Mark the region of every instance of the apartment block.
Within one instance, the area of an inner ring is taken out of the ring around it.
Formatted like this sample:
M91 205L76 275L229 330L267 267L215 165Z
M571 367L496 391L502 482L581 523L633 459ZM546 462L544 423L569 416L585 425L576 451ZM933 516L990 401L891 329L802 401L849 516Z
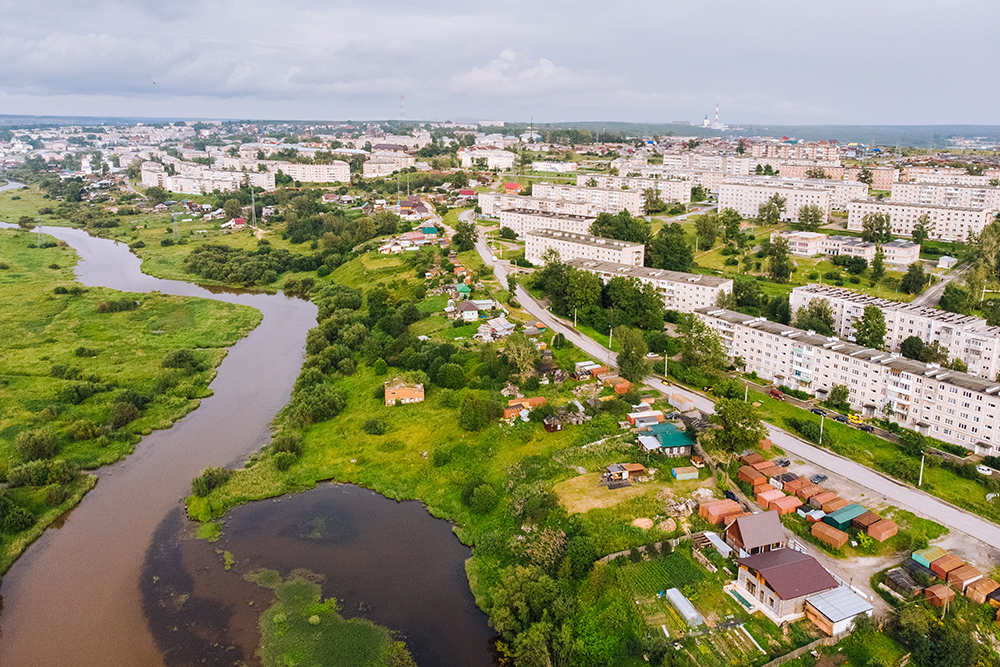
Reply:
M635 278L641 282L651 284L661 292L667 309L682 312L693 312L700 307L715 307L720 292L732 293L733 284L732 279L686 273L584 259L572 259L566 263L578 269L596 273L606 285L615 276Z
M643 215L644 194L638 190L623 190L595 188L539 182L532 185L532 196L594 205L596 211L616 214L624 210L633 215Z
M864 199L850 202L848 209L848 229L854 231L862 231L864 216L868 214L887 214L890 218L892 233L899 236L912 236L914 225L921 216L927 215L931 223L930 239L950 241L966 241L970 234L978 234L993 220L996 209L943 206Z
M856 181L830 178L826 179L804 178L805 169L801 177L794 177L790 174L786 174L782 166L780 176L752 176L742 181L753 186L769 182L778 182L786 184L789 188L802 190L817 189L822 189L830 192L831 208L835 210L847 210L849 202L853 200L866 197L868 192L868 187L863 183ZM742 179L730 178L726 182L736 182Z
M870 263L874 260L878 249L878 244L871 242L865 242L861 238L841 235L830 235L825 238L825 253L832 256L845 255L864 258ZM920 244L900 239L896 239L882 245L885 263L900 266L907 266L919 260Z
M570 173L576 171L579 163L571 162L545 161L534 161L532 164L532 170L538 172L565 173Z
M330 164L303 164L286 162L273 164L274 170L280 169L286 175L300 182L319 183L332 183L337 182L350 183L350 167L347 162L335 161Z
M817 142L799 142L794 144L784 143L756 143L751 146L750 151L751 156L758 157L784 158L835 161L841 158L839 145L823 141Z
M653 189L659 192L661 199L666 202L690 203L692 183L691 179L678 177L650 178L604 175L597 174L593 175L581 174L577 176L577 186L592 187L587 184L591 182L595 183L594 187L601 189L626 190L632 190L643 192L648 189Z
M907 427L982 455L1000 454L1000 413L998 409L1000 384L991 380L903 358L898 354L876 350L728 310L708 307L694 311L717 331L730 358L740 357L751 371L768 380L825 397L835 384L848 386L851 408L870 416L880 414L887 402L892 405L895 420Z
M563 261L574 259L585 259L634 266L642 266L644 262L645 245L632 243L585 234L549 229L536 229L525 233L525 258L537 266L543 264L543 257L548 250L556 250Z
M222 191L231 191L239 189L247 181L253 186L271 190L275 189L275 174L270 172L243 172L220 170L214 170L202 165L186 165L184 170L172 176L168 175L163 165L155 162L143 162L141 168L141 181L144 187L159 186L171 192L187 194L203 194L212 192L216 189Z
M551 230L583 235L589 235L591 227L595 221L596 217L585 215L579 215L528 209L506 209L499 212L500 227L508 227L519 236L524 236L530 232L538 230Z
M1000 187L913 182L901 182L893 183L891 195L891 201L899 203L909 203L940 206L974 208L1000 209Z
M375 178L389 176L396 172L415 166L416 162L415 158L405 153L392 151L374 151L369 159L362 164L362 176L365 178Z
M475 146L459 149L458 154L462 167L467 169L472 168L480 168L504 170L513 168L516 157L515 153L490 146Z
M634 177L648 179L685 180L690 181L690 187L699 186L708 191L718 193L725 178L730 175L726 171L719 169L704 169L678 168L659 165L649 165L618 172Z
M772 242L779 238L785 238L788 242L789 248L789 252L798 256L811 257L817 255L826 254L826 242L827 236L821 233L804 231L776 231L771 233L770 238Z
M832 189L805 179L787 179L765 176L760 177L727 177L721 187L719 197L719 208L734 208L742 217L751 218L758 215L760 205L768 201L773 195L778 194L786 200L786 207L780 219L797 223L799 210L806 205L818 206L823 212L825 218L829 217L832 207Z
M854 323L860 319L866 306L875 306L883 312L886 324L885 344L888 350L898 351L903 341L910 336L918 336L926 345L936 341L948 354L950 359L958 358L967 364L969 373L987 378L996 378L1000 372L1000 327L989 326L984 319L878 298L841 288L812 284L794 288L790 295L790 305L793 313L814 299L824 299L830 304L834 319L834 333L847 340L854 340Z
M511 193L479 193L478 202L483 215L495 218L499 217L502 210L512 209L525 210L583 216L596 216L596 207L588 203L579 203L535 196L527 197Z
M899 178L899 169L892 167L869 166L872 176L872 188L876 190L891 190L892 184L896 182ZM846 168L845 173L845 178L852 180L857 180L861 172L860 166Z
M901 180L906 181L951 185L980 186L988 186L991 180L1000 178L1000 169L989 169L984 175L970 175L965 168L945 167L931 167L909 166L902 169Z
M761 167L770 166L780 176L786 178L806 178L809 171L818 168L823 170L827 179L839 181L844 179L845 168L837 162L804 160L789 160L774 158L761 158L755 160ZM867 193L867 185L866 190L862 196Z

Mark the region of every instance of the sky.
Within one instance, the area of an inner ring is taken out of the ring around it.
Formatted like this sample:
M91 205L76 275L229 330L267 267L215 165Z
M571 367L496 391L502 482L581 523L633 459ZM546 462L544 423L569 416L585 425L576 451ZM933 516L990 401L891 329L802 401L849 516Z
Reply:
M664 123L683 119L697 124L719 104L721 122L729 124L1000 124L1000 42L993 34L1000 21L998 0L705 0L671 1L561 0L486 2L366 0L287 0L269 3L258 0L45 0L0 0L0 114L315 120L404 119L410 120L605 121Z

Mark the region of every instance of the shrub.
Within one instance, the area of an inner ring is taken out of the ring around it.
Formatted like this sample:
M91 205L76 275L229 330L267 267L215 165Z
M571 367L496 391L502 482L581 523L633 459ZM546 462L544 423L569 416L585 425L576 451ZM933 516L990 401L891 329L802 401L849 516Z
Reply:
M100 351L80 346L75 351L75 355L78 357L96 357Z
M7 262L0 261L0 270L9 270L10 268L9 264L5 263Z
M52 365L50 372L51 376L56 378L70 380L75 380L80 379L82 372L79 368L61 365Z
M293 465L297 458L295 454L285 451L279 451L272 457L274 460L276 468L280 471L286 471Z
M112 406L109 418L109 424L112 429L117 429L122 427L133 421L139 417L139 409L134 403L128 402L116 401Z
M373 370L376 375L381 376L385 375L388 371L388 366L385 360L380 358L374 363ZM383 389L383 394L382 398L384 399L384 386Z
M287 431L279 434L272 440L271 447L272 451L276 453L286 452L296 456L302 453L302 440L299 433L291 431Z
M489 484L482 484L475 488L472 497L472 509L479 514L488 514L497 504L499 497L495 488Z
M14 441L15 447L24 459L28 461L51 458L55 454L58 444L57 438L54 432L47 428L35 431L24 431L18 434Z
M856 276L850 276L849 278L849 282L853 284L859 284L861 280L860 277Z
M71 482L77 476L78 468L64 461L35 460L12 468L8 473L7 480L10 487L41 486L52 484L63 484Z
M453 453L450 448L443 446L435 446L431 452L430 459L432 466L436 467L440 467L448 464L453 459Z
M724 265L727 266L735 266L739 264L739 260L737 258L733 257L729 257L724 261Z
M68 491L62 486L58 484L51 484L46 489L46 502L49 507L57 507L67 500L69 495Z
M187 370L190 374L197 365L198 361L197 357L193 351L189 349L183 349L169 352L161 363L161 367L166 368L174 368Z
M231 477L232 473L230 470L220 467L209 467L204 470L201 475L192 480L192 492L199 497L205 497L214 489L222 485Z
M20 532L28 528L34 524L35 520L31 513L18 505L7 495L6 491L0 490L0 530L6 533L15 533Z
M807 274L807 278L811 280L815 280L819 278L819 273L817 272L809 272L811 273Z
M54 288L54 294L60 295L63 294L67 294L70 292L69 291L66 287L62 286L58 286Z
M76 441L83 441L98 438L101 434L101 430L99 426L90 420L86 419L79 419L72 424L69 430L70 436Z
M140 306L139 302L134 299L122 298L123 299L102 302L97 305L97 313L110 313L136 310Z
M379 419L369 419L364 422L363 427L364 432L370 435L384 435L385 431L385 424L383 420Z
M165 238L161 240L160 245L163 247L169 247L174 245L174 240L171 238Z
M720 255L727 256L736 254L736 250L730 246L724 246L720 251Z
M129 245L129 248L134 249L140 249L146 247L146 245L143 240L139 240Z

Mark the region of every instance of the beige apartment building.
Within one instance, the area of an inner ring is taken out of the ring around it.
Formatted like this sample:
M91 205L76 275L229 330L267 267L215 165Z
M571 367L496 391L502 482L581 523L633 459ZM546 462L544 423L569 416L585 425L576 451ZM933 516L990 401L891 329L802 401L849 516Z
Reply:
M874 260L878 250L878 244L871 242L865 242L861 238L841 235L826 236L825 245L825 253L832 256L843 255L848 255L865 259L870 263ZM896 239L882 245L885 263L900 266L906 266L919 260L920 244L900 239Z
M931 183L901 181L893 184L891 195L891 201L899 203L908 203L952 207L1000 209L1000 187Z
M512 169L515 163L516 155L512 152L489 146L473 146L458 150L458 156L461 161L461 166L466 169L475 168L497 169L502 170Z
M787 160L775 158L760 158L755 161L762 166L770 166L783 178L807 178L807 174L810 170L819 168L824 170L827 179L839 181L844 179L845 168L838 163L822 161L802 160ZM867 185L866 189L862 196L867 193Z
M332 183L337 182L350 183L350 167L348 163L341 161L335 161L330 164L304 164L285 162L271 164L269 168L275 171L279 169L286 175L292 177L295 181L314 183Z
M988 186L991 180L1000 178L1000 169L988 169L984 175L970 175L965 168L945 167L931 167L909 166L902 169L901 180L912 182L931 183L947 185Z
M141 166L141 181L144 187L159 186L171 192L187 194L202 194L209 193L217 189L221 191L231 191L239 189L246 181L253 186L271 190L275 189L275 174L270 172L242 172L222 170L214 170L202 165L194 165L173 176L167 174L163 165L155 162L144 162Z
M826 242L827 236L821 233L804 231L776 231L771 233L770 239L773 243L777 238L785 238L788 242L790 253L800 256L809 257L826 254Z
M848 386L851 408L870 416L879 415L887 402L892 404L896 421L923 434L963 447L977 454L994 455L1000 452L1000 412L998 408L1000 384L991 380L903 358L899 354L876 350L732 311L715 308L702 308L695 312L719 333L723 346L730 358L741 357L747 369L768 380L825 397L835 384Z
M824 214L824 218L828 218L832 209L832 189L823 185L817 185L826 181L814 181L806 179L786 179L768 176L756 176L754 177L727 177L721 187L719 197L719 208L732 208L746 218L752 218L758 215L760 205L768 201L773 195L778 194L786 200L786 207L780 219L797 223L799 210L806 205L818 206Z
M929 231L931 239L950 241L966 241L970 234L978 234L992 221L996 211L992 209L943 206L864 199L853 201L848 205L848 229L854 231L862 231L864 216L868 214L887 214L890 218L893 235L912 236L914 226L919 218L924 215L928 216L931 226Z
M566 263L578 269L591 272L599 276L605 284L617 276L636 279L643 283L651 284L661 292L667 309L686 313L693 312L698 308L714 306L717 302L720 292L732 293L733 280L719 277L684 273L680 272L584 259L572 259Z
M369 159L362 164L362 176L365 178L377 178L391 175L396 172L415 166L416 160L414 157L404 153L389 151L374 151Z
M533 196L527 197L509 193L479 193L478 201L482 215L498 219L502 210L512 209L536 211L570 215L595 217L597 213L596 207L588 203L579 203L556 199Z
M989 326L984 319L873 297L847 289L812 284L794 288L790 295L790 306L793 314L816 298L829 302L834 318L833 332L847 340L854 340L855 322L860 319L866 306L875 306L883 312L886 325L885 345L889 350L898 351L903 341L910 336L918 336L926 345L936 341L948 354L950 359L958 358L965 362L970 374L992 379L1000 375L1000 327Z
M577 186L584 187L591 187L586 184L592 181L596 183L595 187L600 189L619 190L632 190L643 192L648 189L653 189L659 191L661 200L668 202L690 203L692 182L690 179L677 177L657 178L647 178L596 174L592 175L580 174L577 178Z
M525 209L507 209L500 211L499 215L501 228L508 227L519 236L525 236L530 232L543 229L585 235L589 235L591 227L597 218L587 215L576 215L564 213Z
M645 245L577 233L550 229L535 229L525 233L525 258L533 264L540 265L544 263L543 258L548 250L556 250L563 261L574 259L584 259L633 266L642 266L644 262Z
M795 144L781 143L756 143L751 146L750 153L751 157L785 158L832 161L839 161L841 154L839 145L823 141L817 142L800 142Z
M568 185L559 185L543 182L539 182L532 185L532 195L539 197L593 205L598 214L604 212L616 214L626 209L632 215L643 215L644 194L638 190L625 190L607 189Z
M872 174L872 189L890 191L893 184L899 179L899 170L893 167L875 166L868 167ZM861 167L854 166L845 169L845 178L856 181L861 173Z

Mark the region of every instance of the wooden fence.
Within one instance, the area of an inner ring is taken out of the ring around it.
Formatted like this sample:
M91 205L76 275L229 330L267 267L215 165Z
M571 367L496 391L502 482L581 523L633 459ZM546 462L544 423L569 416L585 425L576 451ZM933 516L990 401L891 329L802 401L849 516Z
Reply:
M824 637L804 646L794 650L767 663L762 667L776 667L801 656L820 647L829 646L835 644L851 633L843 633L832 637Z

